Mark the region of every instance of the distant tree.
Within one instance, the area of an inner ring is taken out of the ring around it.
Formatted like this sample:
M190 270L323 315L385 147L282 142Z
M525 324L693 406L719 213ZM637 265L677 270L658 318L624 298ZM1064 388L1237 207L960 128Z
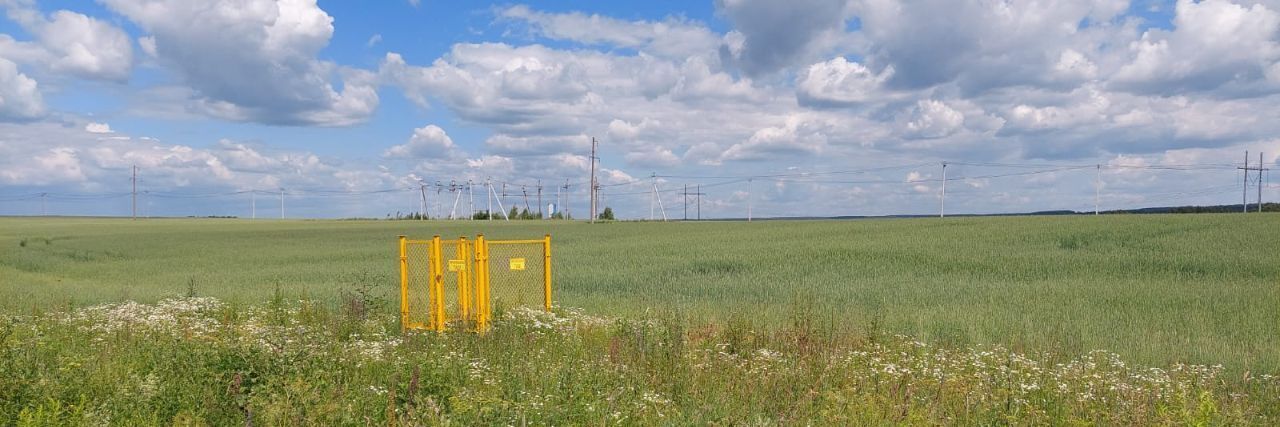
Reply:
M508 219L520 219L519 215L519 211L517 207L513 206L512 206L508 215Z
M474 214L473 215L473 219L478 220L487 220L491 217L488 211L478 211Z
M527 208L520 211L519 215L519 219L523 220L527 220L534 219L534 216L529 212Z
M613 211L610 207L605 207L603 211L599 214L598 219L603 220L613 220L615 219Z

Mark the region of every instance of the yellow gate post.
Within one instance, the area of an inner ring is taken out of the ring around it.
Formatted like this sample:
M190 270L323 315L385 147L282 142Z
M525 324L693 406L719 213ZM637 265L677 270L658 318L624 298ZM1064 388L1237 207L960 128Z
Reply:
M544 307L546 311L550 312L552 307L551 303L552 299L551 294L552 290L551 273L551 234L545 234L543 243L544 257Z
M484 309L483 308L484 318L484 326L486 331L491 325L492 318L491 295L491 278L489 242L487 240L482 247L483 259L484 277L482 285L482 294Z
M475 255L474 262L475 280L473 281L476 305L475 310L475 319L476 323L475 328L477 332L482 332L486 330L489 315L488 298L488 278L487 255L486 250L487 244L483 234L478 234L475 245Z
M408 327L409 310L408 303L408 271L407 248L407 239L405 235L399 235L399 256L400 278L401 320L402 332Z
M443 298L444 293L443 280L443 267L442 263L443 255L441 239L439 235L435 235L432 240L432 255L433 259L431 271L431 292L433 295L431 308L432 310L433 328L438 332L443 332L445 328L444 303Z
M469 270L472 266L470 248L466 237L460 237L457 250L457 254L463 262L463 268L459 271L458 284L458 312L459 320L463 323L470 318L470 293L472 275Z

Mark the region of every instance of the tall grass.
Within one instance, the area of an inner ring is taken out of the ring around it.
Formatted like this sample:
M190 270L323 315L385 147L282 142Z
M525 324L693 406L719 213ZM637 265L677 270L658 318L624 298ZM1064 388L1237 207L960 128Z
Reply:
M1049 352L1080 358L1099 348L1114 352L1132 363L1154 366L1186 363L1224 366L1235 374L1280 371L1280 285L1280 215L1227 215L1042 217L776 222L632 223L497 222L160 220L62 219L0 219L0 311L27 314L126 300L152 302L178 295L214 296L231 304L256 305L279 291L289 297L333 302L362 283L377 283L372 291L385 300L395 300L395 236L468 235L483 233L492 238L522 238L552 233L555 249L556 303L601 315L644 319L652 309L677 309L690 323L725 324L747 319L764 331L788 324L792 305L803 304L836 330L858 333L874 330L907 335L932 344L960 347L998 345L1023 353Z
M1113 353L1092 352L1073 359L1050 353L1025 354L997 346L933 346L896 335L847 333L796 305L788 323L764 329L746 317L722 324L694 324L677 311L654 312L644 320L608 318L565 309L553 315L532 310L510 310L489 333L399 334L392 315L361 316L334 303L288 300L279 294L259 306L239 306L208 297L171 298L152 305L129 302L0 319L0 418L17 425L107 424L112 425L394 425L717 425L994 424L1274 424L1280 420L1280 379L1266 374L1224 379L1222 367L1176 364L1162 368L1129 366Z

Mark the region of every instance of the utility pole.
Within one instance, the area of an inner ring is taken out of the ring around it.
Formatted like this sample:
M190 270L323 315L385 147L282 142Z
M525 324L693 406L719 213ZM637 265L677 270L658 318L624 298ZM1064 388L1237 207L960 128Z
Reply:
M748 202L747 217L748 222L752 222L752 204L751 189L752 179L748 177L747 202Z
M529 200L528 196L527 189L523 184L522 187L522 195L524 203L526 207L525 212L532 213L531 210L532 211L529 205Z
M499 209L502 213L505 220L509 221L510 220L509 216L504 207L502 203L502 199L498 197L491 183L488 185L488 190L493 197L493 198L497 199L499 205ZM492 217L492 214L489 215Z
M945 208L946 186L947 179L946 176L946 168L947 164L945 161L941 163L942 169L942 177L941 198L940 217L945 217Z
M539 219L546 219L544 214L542 200L542 186L539 178L537 181L537 199L539 206L538 213Z
M469 215L468 220L473 220L475 217L475 210L474 199L473 184L472 180L469 179L467 183L467 187L469 198Z
M256 190L250 190L251 198L251 219L256 219Z
M654 220L654 203L657 196L656 173L651 173L651 182L652 186L650 204L650 212L649 219L650 221Z
M1263 208L1262 201L1263 177L1263 171L1267 169L1262 167L1263 163L1263 153L1259 151L1258 172L1258 196L1257 200L1258 208L1257 212L1261 213Z
M451 180L450 189L451 193L455 193L455 201L451 210L449 217L450 220L456 219L456 213L458 205L460 201L461 191L455 180Z
M280 218L285 220L285 190L281 187L280 194L280 200L281 204L280 207Z
M697 197L697 219L700 220L701 218L700 214L701 198L703 194L705 194L700 191L700 185L699 183L696 187Z
M701 196L704 194L700 192L700 183L696 188L695 192L689 193L687 183L684 186L684 191L681 193L684 197L684 220L688 220L687 209L689 203L688 200L689 196L696 196L698 205L697 208L697 218L700 219L700 204Z
M1095 166L1097 170L1095 180L1095 216L1099 215L1100 184L1101 186L1100 163Z
M598 187L596 179L596 164L597 158L596 154L597 148L597 141L595 137L592 137L592 145L590 157L590 176L589 185L590 215L589 222L594 223L597 215L597 195Z
M564 203L562 208L563 212L562 218L567 219L571 218L569 207L570 193L569 189L570 189L569 181L567 178L563 187L564 193L564 200L559 203Z
M659 196L660 192L657 185L656 180L656 174L654 174L653 181L653 195L657 203L662 215L662 219L665 223L668 219L661 197Z
M1262 190L1263 180L1262 176L1264 171L1269 171L1269 168L1263 167L1263 153L1259 152L1259 161L1257 167L1250 167L1248 164L1248 153L1246 150L1245 159L1245 163L1244 167L1236 168L1244 171L1242 199L1243 210L1244 214L1248 212L1247 201L1247 188L1249 172L1254 170L1258 171L1258 181L1257 212L1262 212Z
M487 178L486 183L487 215L487 219L491 221L494 219L494 215L492 215L493 195L491 180L491 178Z
M420 179L419 181L421 214L420 217L421 220L425 220L429 219L427 198L425 189L426 185Z
M602 194L599 192L600 186L598 183L596 186L596 190L597 206L599 207L603 207L604 203L602 199Z
M1245 153L1244 166L1243 168L1244 174L1242 190L1242 213L1248 213L1247 204L1247 185L1249 169L1248 164L1248 152L1247 149Z
M132 189L131 193L132 197L132 220L136 221L137 217L137 173L138 169L136 165L133 165L131 170L132 172L131 185L132 183Z

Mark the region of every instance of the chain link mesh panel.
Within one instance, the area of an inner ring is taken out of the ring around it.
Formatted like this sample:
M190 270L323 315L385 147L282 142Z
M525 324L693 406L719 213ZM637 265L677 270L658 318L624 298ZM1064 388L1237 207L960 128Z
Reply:
M432 259L430 242L411 242L406 244L408 277L406 297L408 309L407 328L427 329L432 327L431 298L431 265Z
M492 241L488 243L490 307L497 313L509 308L524 306L542 309L545 303L544 272L545 264L543 243L539 241L535 243Z
M460 239L442 242L442 259L444 264L443 291L443 299L445 306L445 321L449 324L458 324L458 327L466 328L474 325L476 304L474 257L474 242Z
M461 247L458 241L443 241L442 246L443 278L443 291L442 300L444 304L445 323L453 322L459 319L459 288L463 282L464 276L469 268L466 261Z

